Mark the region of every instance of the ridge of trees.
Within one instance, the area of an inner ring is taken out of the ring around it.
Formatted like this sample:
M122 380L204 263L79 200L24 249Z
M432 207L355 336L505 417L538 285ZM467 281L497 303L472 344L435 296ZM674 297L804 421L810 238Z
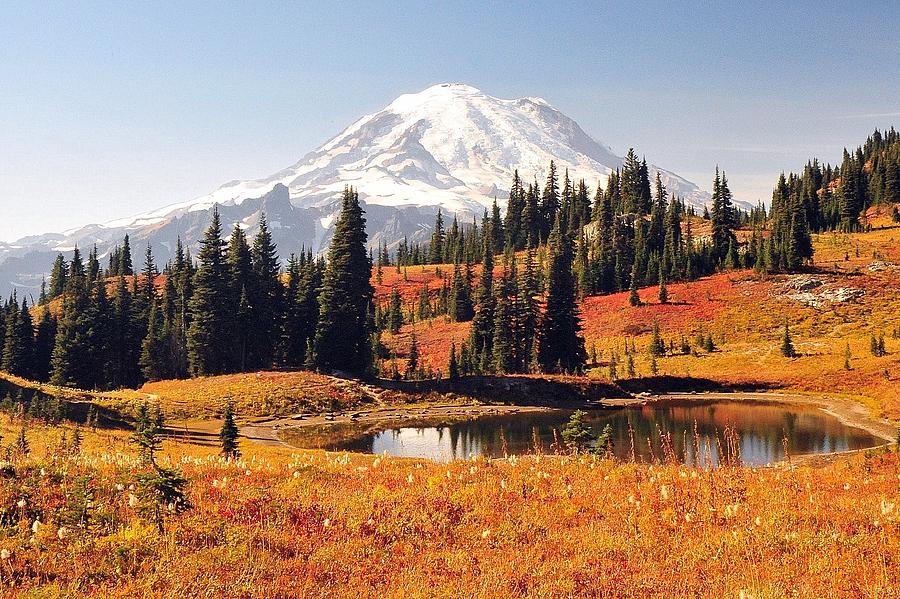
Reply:
M872 204L900 202L900 137L893 129L883 134L876 130L854 153L846 151L840 168L809 162L801 174L782 175L775 186L771 209L736 210L725 173L715 170L711 205L702 217L667 189L658 173L651 183L647 162L630 149L624 161L593 194L583 180L574 181L551 162L545 183L526 183L515 171L505 215L495 201L481 218L463 226L455 215L448 227L439 209L427 246L401 241L393 255L381 244L376 255L366 252L365 216L355 189L346 188L327 260L305 249L282 265L264 214L252 241L235 225L226 242L217 209L194 258L179 240L173 259L159 270L148 245L139 269L135 268L129 236L109 254L108 264L102 268L94 247L85 259L76 247L70 260L57 255L35 311L14 293L0 309L0 367L13 374L87 389L133 387L150 380L251 371L275 367L338 370L360 375L383 371L388 358L378 338L384 330L396 333L404 323L441 316L472 324L469 339L453 351L448 371L457 376L481 372L579 372L586 362L577 303L586 296L630 290L635 299L639 287L658 285L660 301L668 301L667 283L694 279L720 269L749 268L770 272L796 271L812 259L811 232L839 229L853 231L867 226L860 216ZM409 306L394 289L385 305L376 302L370 277L380 282L384 268L402 268L417 264L451 265L438 290L424 286ZM418 358L406 377L436 376L421 369ZM694 227L707 219L709 234L700 237ZM57 315L47 304L59 297Z

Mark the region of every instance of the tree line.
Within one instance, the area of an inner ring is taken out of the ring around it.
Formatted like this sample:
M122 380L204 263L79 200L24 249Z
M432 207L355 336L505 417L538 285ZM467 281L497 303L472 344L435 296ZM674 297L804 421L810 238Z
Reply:
M370 284L371 264L366 249L365 221L356 191L348 187L343 194L342 205L328 259L316 258L308 251L290 257L283 270L264 215L260 218L258 234L251 241L237 224L226 242L217 209L201 241L196 261L178 241L174 259L159 271L148 244L140 272L134 270L129 238L111 252L108 268L102 269L94 249L85 261L76 247L70 260L57 256L48 285L43 285L36 327L29 306L14 294L2 309L2 368L13 374L54 384L89 389L105 389L139 386L143 381L250 371L275 367L306 367L362 373L369 371L373 357L370 334L374 290Z
M306 250L289 257L283 269L264 215L252 240L236 225L226 241L217 210L194 258L179 240L174 258L159 271L148 244L140 270L135 268L128 236L111 253L104 269L94 247L85 260L77 248L69 261L58 255L36 310L14 293L0 311L0 367L13 374L62 385L101 389L139 386L143 381L242 372L276 367L375 372L388 357L378 338L383 331L397 332L404 323L444 315L455 321L472 321L470 339L451 352L448 375L482 372L578 372L585 358L577 301L589 295L629 290L632 303L639 303L637 288L658 284L660 301L668 301L667 282L693 279L721 269L745 267L772 272L796 270L812 259L811 231L862 228L859 216L871 204L898 202L899 137L893 129L883 135L877 131L854 153L845 151L843 165L834 168L811 161L801 174L782 175L774 188L771 209L737 210L724 172L715 171L711 204L700 217L683 200L668 192L658 173L652 183L647 162L630 149L624 161L593 194L583 180L574 181L551 161L543 188L513 175L505 215L495 201L479 222L461 225L455 215L448 228L439 209L428 244L400 242L393 254L382 244L375 255L366 251L365 217L355 190L347 188L327 260ZM451 270L436 291L423 286L413 306L405 306L395 289L384 304L375 302L371 273L380 284L383 268L428 264ZM494 261L502 263L500 277L494 281ZM741 240L735 231L751 229ZM476 281L474 264L482 265ZM704 222L703 235L694 232Z

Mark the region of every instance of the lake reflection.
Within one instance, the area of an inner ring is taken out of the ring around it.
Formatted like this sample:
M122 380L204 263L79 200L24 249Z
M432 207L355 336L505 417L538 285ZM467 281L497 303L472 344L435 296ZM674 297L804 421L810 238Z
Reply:
M749 465L762 465L784 459L785 455L833 452L870 447L879 444L879 439L860 429L846 426L835 418L813 407L744 401L667 401L643 406L588 412L587 422L597 434L608 424L612 426L614 454L621 459L634 459L650 462L670 457L689 464L718 465L721 456L728 456L729 446L739 449L741 461ZM485 416L451 424L392 428L331 445L327 449L428 458L441 462L479 456L497 457L556 451L561 443L561 432L572 411L554 411ZM726 439L725 430L732 432Z

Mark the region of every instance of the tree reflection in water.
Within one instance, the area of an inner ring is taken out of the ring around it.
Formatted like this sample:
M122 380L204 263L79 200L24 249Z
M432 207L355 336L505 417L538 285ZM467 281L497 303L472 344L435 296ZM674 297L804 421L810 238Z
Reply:
M654 462L670 458L693 465L719 465L728 446L726 431L730 431L732 445L739 450L741 461L748 465L760 465L782 460L787 455L830 452L864 448L878 444L879 440L861 429L846 426L835 418L813 407L745 401L671 401L613 410L589 411L586 420L596 434L608 423L612 425L614 454L621 459ZM397 456L422 457L443 461L481 456L496 457L553 451L555 436L569 418L570 410L485 416L445 425L418 427L399 427L364 435L333 445L329 449L388 454Z

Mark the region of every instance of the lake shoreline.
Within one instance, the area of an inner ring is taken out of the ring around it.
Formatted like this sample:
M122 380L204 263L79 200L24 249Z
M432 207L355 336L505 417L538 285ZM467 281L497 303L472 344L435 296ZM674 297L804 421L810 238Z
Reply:
M765 392L742 392L738 393L720 392L685 393L674 393L648 396L649 401L681 400L730 401L756 401L788 405L814 406L837 419L845 425L866 431L872 435L888 442L894 441L900 425L871 415L866 407L859 402L846 398L769 391Z
M298 449L303 448L284 439L294 430L336 425L368 428L369 432L425 422L431 425L443 423L447 424L489 416L503 416L525 413L546 413L558 410L589 409L612 409L672 401L709 402L726 401L745 401L798 406L812 406L835 418L845 425L862 430L883 441L882 446L895 441L898 424L871 415L865 405L853 399L777 391L754 392L746 391L736 392L696 391L698 392L638 393L628 398L607 398L590 402L579 401L537 405L486 403L466 401L407 406L403 405L376 406L321 414L295 414L290 416L262 417L243 422L240 427L241 436L257 445ZM211 443L221 423L220 419L197 421L181 421L172 427L174 435L206 444ZM814 454L820 458L829 454ZM792 460L803 459L793 455Z
M588 403L576 402L569 406L486 404L462 404L421 406L412 408L390 407L322 415L299 415L287 418L262 419L242 427L242 433L259 442L306 449L325 448L355 437L399 427L420 427L444 425L491 416L502 416L526 413L545 413L569 409L611 409L669 402L754 402L778 405L815 407L847 426L864 431L885 443L873 447L882 446L894 440L895 424L872 417L863 405L850 399L821 397L790 393L762 392L691 392L685 393L653 394L643 393L628 399L606 399ZM798 455L791 459L805 459L806 454ZM829 454L813 454L820 458ZM836 455L849 452L835 452Z

